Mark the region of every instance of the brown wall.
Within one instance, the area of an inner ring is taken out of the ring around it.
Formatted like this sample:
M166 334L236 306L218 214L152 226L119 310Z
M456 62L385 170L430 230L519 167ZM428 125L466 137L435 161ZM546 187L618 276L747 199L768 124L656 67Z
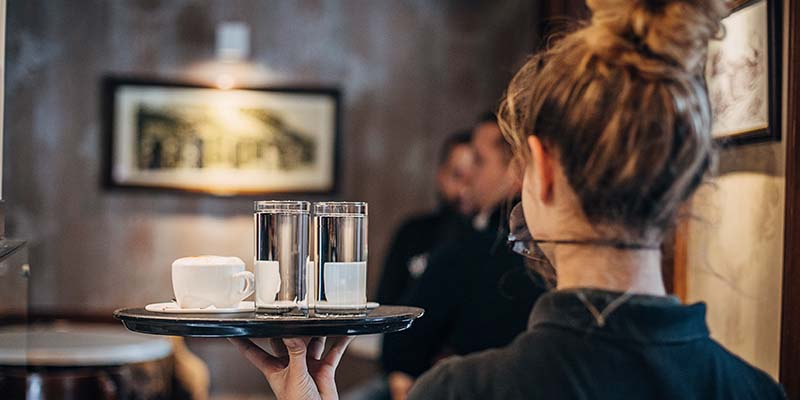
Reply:
M536 8L527 1L269 1L252 0L200 1L11 0L8 4L8 30L6 96L5 196L9 207L9 231L12 236L29 238L32 273L31 303L35 308L104 310L171 298L169 264L179 256L202 254L229 254L252 260L251 200L154 193L110 193L100 190L100 151L99 78L106 73L132 73L179 79L212 80L213 34L217 22L233 19L246 21L252 28L252 64L242 77L253 84L315 84L339 86L343 92L343 145L341 149L341 193L333 198L369 201L370 205L370 287L374 289L391 230L406 216L435 206L432 175L437 147L450 131L469 125L479 112L496 104L515 66L534 45Z
M777 379L779 375L784 241L786 174L787 101L788 41L788 20L784 22L782 59L781 116L782 141L728 148L721 153L718 175L713 183L700 189L691 202L692 212L696 217L687 222L687 298L688 302L705 301L708 307L708 323L713 337L734 353ZM783 0L784 11L790 9L789 0Z

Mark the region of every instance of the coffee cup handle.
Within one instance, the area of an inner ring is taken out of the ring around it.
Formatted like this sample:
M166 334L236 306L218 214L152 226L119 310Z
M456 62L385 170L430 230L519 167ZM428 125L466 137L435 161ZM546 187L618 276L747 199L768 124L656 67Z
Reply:
M237 280L240 278L244 278L244 288L237 293L240 301L245 299L253 293L255 288L255 278L253 273L249 271L242 271L232 275L232 279Z

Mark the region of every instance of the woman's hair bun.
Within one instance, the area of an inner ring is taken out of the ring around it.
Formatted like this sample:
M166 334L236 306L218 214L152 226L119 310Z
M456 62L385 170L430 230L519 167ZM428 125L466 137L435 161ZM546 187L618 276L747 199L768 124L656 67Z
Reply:
M587 0L587 4L592 12L591 24L586 28L585 37L590 43L597 56L610 63L628 65L644 71L658 75L681 73L696 73L702 70L709 40L716 37L722 33L720 20L729 12L723 0Z
M531 155L526 142L529 136L535 135L557 159L570 187L574 190L584 215L600 234L637 242L658 239L674 222L682 205L692 195L715 164L715 142L711 133L712 118L707 89L702 74L708 40L721 33L720 19L728 12L721 0L587 0L593 14L591 22L551 43L547 49L533 56L511 81L499 111L500 128L519 154L529 161Z

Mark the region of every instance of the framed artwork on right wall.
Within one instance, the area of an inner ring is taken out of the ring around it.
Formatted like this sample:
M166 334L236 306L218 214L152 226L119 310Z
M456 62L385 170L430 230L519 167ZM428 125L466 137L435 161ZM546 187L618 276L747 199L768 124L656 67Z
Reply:
M741 144L780 140L780 90L781 86L780 57L781 42L779 33L781 25L780 0L729 1L732 8L731 14L723 20L725 36L720 40L710 41L706 71L706 77L712 109L714 137L724 144Z

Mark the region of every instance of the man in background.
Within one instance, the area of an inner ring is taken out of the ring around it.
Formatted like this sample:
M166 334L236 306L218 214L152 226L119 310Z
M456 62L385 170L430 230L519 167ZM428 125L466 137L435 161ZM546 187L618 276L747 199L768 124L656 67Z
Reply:
M472 221L473 231L441 247L431 255L427 268L408 297L407 304L425 308L425 315L414 323L409 330L384 336L382 363L387 374L392 400L403 400L415 379L431 367L437 360L450 355L462 355L507 345L520 333L524 331L532 306L545 289L544 284L526 269L522 259L506 247L507 227L506 218L512 201L518 199L521 187L522 171L512 160L511 145L504 140L493 114L486 114L476 126L471 141L475 156L475 168L470 181L471 197L475 202L478 212Z
M475 211L474 203L470 197L469 185L474 166L474 154L470 144L471 132L467 130L452 135L446 139L439 153L436 179L439 201L439 206L434 212L409 219L397 230L386 258L378 291L377 301L382 304L403 304L403 298L408 295L415 282L426 269L431 250L456 237L468 227L468 219Z
M430 255L438 247L455 239L469 234L471 230L471 219L477 210L471 197L470 183L474 167L474 153L471 143L471 130L464 130L450 135L440 148L436 173L436 182L439 201L439 207L431 213L410 218L401 225L394 235L384 266L378 291L377 301L382 304L397 305L405 304L418 279L426 270ZM382 376L366 382L353 390L342 395L342 400L389 400L390 396L386 377Z

